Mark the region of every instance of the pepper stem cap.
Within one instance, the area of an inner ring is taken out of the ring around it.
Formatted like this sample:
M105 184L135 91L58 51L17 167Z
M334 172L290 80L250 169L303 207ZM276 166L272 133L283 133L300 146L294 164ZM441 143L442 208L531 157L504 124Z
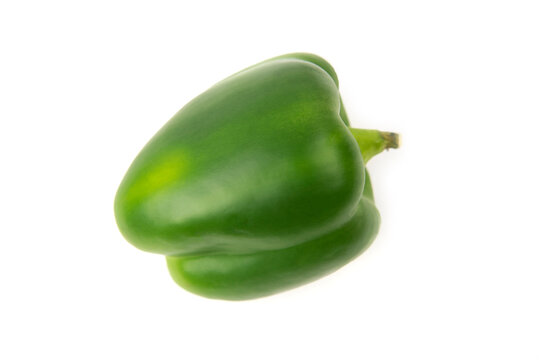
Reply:
M363 129L349 128L359 146L365 165L371 158L385 150L399 148L400 144L400 136L398 133L381 131L368 129Z

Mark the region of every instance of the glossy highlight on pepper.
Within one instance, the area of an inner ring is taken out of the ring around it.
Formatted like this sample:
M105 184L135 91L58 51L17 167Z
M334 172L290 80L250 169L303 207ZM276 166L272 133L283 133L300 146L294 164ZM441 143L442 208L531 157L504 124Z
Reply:
M179 285L192 292L206 297L231 300L251 299L278 293L317 279L345 265L367 248L378 232L380 218L374 203L370 180L365 169L365 162L382 150L398 146L398 136L392 133L351 128L339 93L337 76L331 65L317 55L297 53L273 58L243 70L219 82L184 106L146 145L131 164L117 192L114 205L117 224L124 237L140 250L166 255L169 273Z

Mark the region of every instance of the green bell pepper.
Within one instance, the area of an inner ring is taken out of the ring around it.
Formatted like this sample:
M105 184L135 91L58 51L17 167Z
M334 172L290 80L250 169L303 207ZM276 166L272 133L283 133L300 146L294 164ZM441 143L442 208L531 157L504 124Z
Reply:
M273 58L243 70L218 83L183 107L145 146L130 166L116 194L114 208L118 227L128 241L141 250L165 255L170 274L179 285L192 292L206 297L234 300L250 299L269 295L301 285L321 277L343 266L357 256L372 242L379 228L380 217L374 204L371 183L363 165L368 159L387 148L399 146L397 134L351 128L339 93L337 76L330 64L316 55L297 53Z

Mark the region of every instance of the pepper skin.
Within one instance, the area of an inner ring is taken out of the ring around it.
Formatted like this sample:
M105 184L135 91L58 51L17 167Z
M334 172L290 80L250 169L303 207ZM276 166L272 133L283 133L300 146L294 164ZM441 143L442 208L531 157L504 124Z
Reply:
M317 279L343 266L362 252L373 240L379 228L380 218L373 202L371 186L363 163L386 148L397 147L397 134L350 128L338 88L338 79L331 65L318 56L310 54L290 54L268 60L241 71L218 83L186 105L149 141L130 166L116 194L115 213L118 226L125 238L139 249L165 255L169 271L176 282L187 290L206 297L233 300L245 300L274 294Z

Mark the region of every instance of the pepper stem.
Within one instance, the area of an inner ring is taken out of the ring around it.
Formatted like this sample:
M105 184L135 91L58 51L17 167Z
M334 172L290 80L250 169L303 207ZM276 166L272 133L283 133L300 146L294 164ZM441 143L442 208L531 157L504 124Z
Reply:
M365 164L373 157L385 150L392 148L398 148L400 144L400 138L399 134L391 132L387 132L375 130L350 128L351 132L358 144Z

